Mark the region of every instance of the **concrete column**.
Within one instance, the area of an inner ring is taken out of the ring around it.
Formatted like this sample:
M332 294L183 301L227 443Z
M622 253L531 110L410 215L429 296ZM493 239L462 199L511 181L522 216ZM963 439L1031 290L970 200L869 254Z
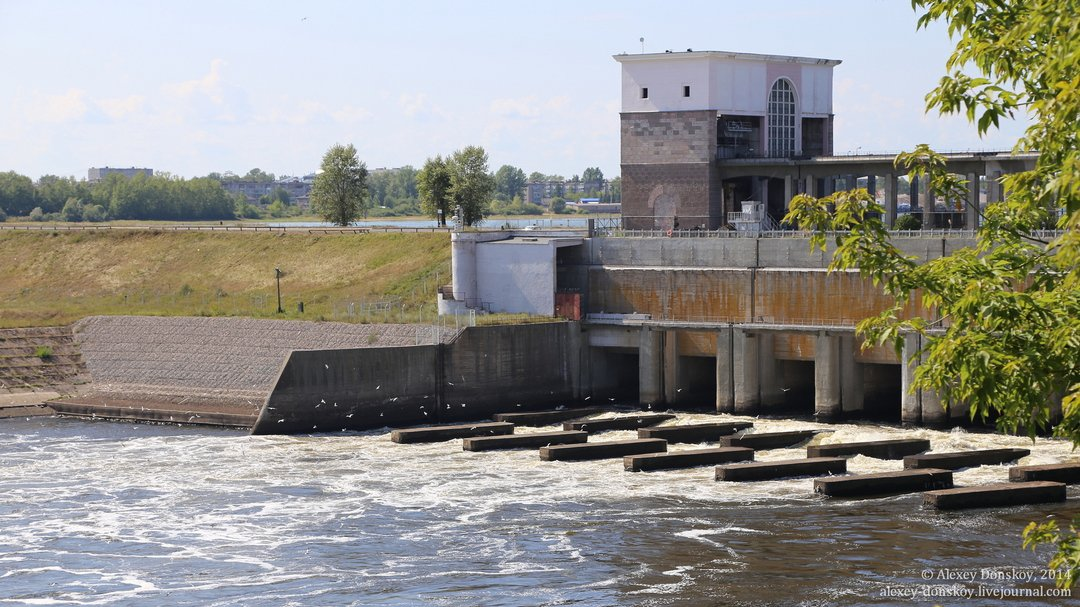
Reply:
M885 215L884 220L887 228L891 229L895 224L897 216L898 186L897 174L886 174L884 184L884 197Z
M733 332L731 328L721 329L717 334L716 353L716 413L733 413L735 409L734 380L733 371Z
M664 331L663 336L663 372L662 376L664 400L669 404L675 404L678 399L680 383L678 347L678 337L676 331Z
M755 414L759 408L760 400L759 337L742 329L735 329L733 334L734 352L733 362L734 394L734 409L737 414Z
M823 196L828 196L832 194L836 191L836 181L837 181L835 176L831 176L823 179L824 187Z
M916 358L920 345L920 336L915 333L904 334L901 356L902 384L902 391L901 400L902 404L901 421L906 424L919 424L921 419L921 406L920 391L913 389L914 373L919 361Z
M795 194L795 178L789 174L784 177L784 206L785 212L790 206L790 202Z
M976 173L970 173L967 175L968 185L968 193L965 208L965 228L970 230L978 228L980 218L978 212L980 205L980 175Z
M814 362L815 384L815 417L826 420L839 418L842 412L841 394L840 341L839 336L831 336L822 331L817 336L815 342L815 358Z
M662 402L662 332L648 327L642 327L640 336L639 355L639 401L643 404L654 404Z
M876 175L867 175L867 190L871 197L875 197L877 190L877 179Z
M854 359L858 348L854 335L840 336L840 357L841 395L842 409L844 413L857 412L864 410L864 388L863 365Z
M949 415L938 393L932 390L920 390L921 410L921 420L923 425L932 426L945 426L948 422ZM924 351L920 358L920 363L926 360L927 355Z
M912 176L909 183L909 192L910 208L913 213L916 208L920 206L920 178L917 176Z
M783 404L782 380L779 376L777 363L775 355L775 336L771 334L762 334L758 336L759 344L759 358L760 370L759 378L761 406L765 408L777 406Z
M928 183L926 183L926 191L925 202L923 206L922 219L922 223L923 229L930 229L934 227L933 223L934 219L933 213L935 212L936 202L935 196Z

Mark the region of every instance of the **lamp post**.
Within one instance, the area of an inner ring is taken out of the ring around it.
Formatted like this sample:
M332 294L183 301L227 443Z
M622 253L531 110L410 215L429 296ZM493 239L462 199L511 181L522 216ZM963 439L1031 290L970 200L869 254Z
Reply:
M281 271L279 267L275 267L275 273L277 292L277 313L281 314L283 311L281 299L281 292L280 283Z

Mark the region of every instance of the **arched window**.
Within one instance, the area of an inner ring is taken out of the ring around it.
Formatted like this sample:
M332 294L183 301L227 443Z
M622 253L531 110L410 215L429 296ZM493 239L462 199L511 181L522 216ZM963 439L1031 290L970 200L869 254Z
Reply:
M786 79L781 78L775 82L770 91L768 103L768 155L774 157L789 157L796 154L796 104L794 86Z

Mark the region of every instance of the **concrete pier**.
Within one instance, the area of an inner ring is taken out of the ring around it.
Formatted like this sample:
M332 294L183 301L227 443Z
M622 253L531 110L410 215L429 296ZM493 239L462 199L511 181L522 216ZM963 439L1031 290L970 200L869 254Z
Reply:
M632 455L624 457L624 469L628 471L649 471L667 469L677 469L719 464L727 462L744 461L751 461L754 457L754 450L747 448L730 447L728 448L718 448L687 450L674 452L639 455Z
M514 424L502 422L490 422L471 424L435 426L428 427L394 430L391 434L391 440L396 443L406 444L411 443L438 442L454 439L482 436L507 435L514 433Z
M569 408L553 410L515 413L500 413L493 416L494 421L512 423L518 426L536 427L550 425L601 413L604 409L597 407L589 408Z
M904 465L905 469L935 468L955 470L962 468L984 465L992 465L1013 462L1023 457L1030 455L1030 450L1019 448L1007 448L1003 449L991 449L944 453L933 453L909 456L904 458Z
M930 441L925 439L895 439L887 440L808 446L807 451L807 457L831 457L851 455L860 455L880 459L900 459L917 453L921 453L930 449Z
M737 328L734 332L734 354L733 361L734 393L734 412L743 415L751 415L757 413L760 403L760 389L759 336Z
M746 447L758 450L764 450L790 447L809 440L821 431L815 430L794 431L744 434L739 436L731 436L721 437L720 441L723 446L734 447Z
M815 492L832 497L861 497L891 495L914 492L953 488L953 476L951 470L929 469L908 470L871 474L845 476L826 479L815 479L814 484Z
M735 409L733 349L734 345L733 331L730 327L717 331L716 343L716 412L721 413L734 413Z
M676 418L674 414L642 414L644 415L618 417L602 419L564 422L563 430L581 430L591 433L612 430L634 430L644 427L655 425Z
M480 451L537 448L553 445L586 443L589 434L582 431L555 431L514 435L472 437L463 439L463 450L470 451Z
M1002 507L1062 501L1066 501L1066 487L1065 483L1042 481L994 484L933 491L924 494L924 504L943 510L995 507Z
M638 438L660 438L666 440L670 443L692 443L715 442L721 438L754 426L752 422L729 422L727 423L712 423L694 424L638 429Z
M783 460L723 465L716 467L716 481L757 481L796 477L817 476L832 474L841 474L846 472L846 460L842 458L810 458L804 459Z
M1044 481L1050 481L1068 484L1075 484L1080 483L1080 463L1067 463L1063 464L1023 466L1017 466L1009 468L1009 480L1013 482Z
M544 461L580 461L613 458L646 453L657 453L666 452L667 442L660 439L638 439L623 441L611 441L582 444L546 446L540 449L540 459Z
M663 332L647 327L641 327L639 354L639 399L642 404L658 404L662 402L663 396Z
M821 420L834 420L839 418L842 413L841 390L840 337L826 334L823 330L815 338L814 380L815 390L815 417Z

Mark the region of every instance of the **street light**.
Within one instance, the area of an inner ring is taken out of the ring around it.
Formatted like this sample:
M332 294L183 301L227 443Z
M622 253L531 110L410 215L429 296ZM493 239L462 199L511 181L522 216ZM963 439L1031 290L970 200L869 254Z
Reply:
M283 311L281 299L281 292L280 283L281 271L279 267L275 267L275 274L277 290L277 313L281 314Z

